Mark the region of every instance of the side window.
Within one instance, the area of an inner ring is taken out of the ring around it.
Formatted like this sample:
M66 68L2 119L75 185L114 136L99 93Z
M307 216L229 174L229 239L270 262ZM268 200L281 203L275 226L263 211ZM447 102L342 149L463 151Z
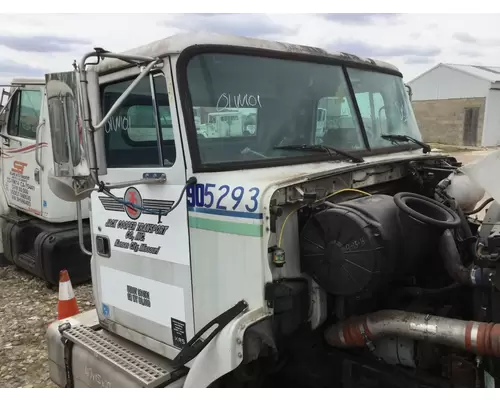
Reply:
M135 142L150 142L158 140L157 139L156 125L157 127L153 106L135 105L128 109L126 118L128 123L128 135L131 140ZM170 109L168 106L158 106L159 115L158 116L163 140L173 140L173 130L171 118Z
M36 131L39 123L42 97L42 94L40 90L20 90L15 94L10 107L11 111L9 116L8 129L9 135L32 139L36 139Z
M205 138L211 139L233 137L255 136L257 133L257 128L258 108L241 108L227 107L223 99L224 105L221 105L221 101L219 98L219 103L217 107L194 107L193 112L198 135L202 135Z
M125 100L104 127L107 158L109 168L126 167L170 166L175 163L176 153L166 80L162 74L156 74L151 81L149 76L144 77ZM103 113L106 114L119 97L135 78L124 81L111 83L105 86L102 91L102 97ZM158 147L158 134L161 139L161 148ZM154 90L154 99L152 95Z

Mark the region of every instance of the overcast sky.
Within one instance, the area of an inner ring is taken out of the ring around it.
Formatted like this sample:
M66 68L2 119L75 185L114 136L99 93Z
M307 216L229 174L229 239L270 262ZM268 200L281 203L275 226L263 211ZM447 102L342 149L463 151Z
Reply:
M48 71L69 70L74 59L80 59L83 54L98 46L114 52L123 51L185 30L203 30L262 38L320 47L334 51L352 52L358 55L377 58L393 63L403 72L406 82L440 62L500 66L500 31L498 27L498 14L289 14L136 14L132 17L127 14L79 14L10 15L2 14L0 18L0 83L8 83L13 76L41 76Z

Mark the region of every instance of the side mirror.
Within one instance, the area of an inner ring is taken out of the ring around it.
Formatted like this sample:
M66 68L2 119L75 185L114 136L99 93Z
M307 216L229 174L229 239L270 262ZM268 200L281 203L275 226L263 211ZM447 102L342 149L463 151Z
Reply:
M88 177L90 174L86 161L82 131L79 87L78 86L79 80L76 72L65 72L63 73L54 73L46 75L46 89L48 109L54 164L54 169L53 173L55 177Z

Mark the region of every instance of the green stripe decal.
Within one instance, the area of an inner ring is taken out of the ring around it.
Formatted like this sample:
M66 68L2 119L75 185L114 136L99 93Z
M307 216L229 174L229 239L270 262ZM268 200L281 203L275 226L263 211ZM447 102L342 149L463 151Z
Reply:
M192 228L234 234L244 236L259 237L263 236L263 224L253 224L234 222L223 221L199 217L189 216L189 226Z

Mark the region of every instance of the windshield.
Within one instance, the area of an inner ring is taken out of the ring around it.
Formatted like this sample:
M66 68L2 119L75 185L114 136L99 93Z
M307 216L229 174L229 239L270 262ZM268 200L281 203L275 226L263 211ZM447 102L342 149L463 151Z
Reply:
M356 99L367 136L371 148L380 148L394 145L389 141L385 140L380 136L389 134L396 135L406 135L418 140L422 140L408 95L403 82L399 77L372 71L365 71L348 68L347 71L354 90Z
M381 138L381 135L392 134L408 135L420 140L420 135L410 103L401 78L395 75L352 69L347 69L347 79L343 67L315 63L233 54L199 54L190 59L187 68L187 82L197 127L196 139L201 165L213 164L311 157L315 159L331 156L306 149L300 152L276 147L291 145L324 145L347 151L354 154L372 149L398 145ZM350 95L350 83L356 94L354 98ZM368 134L365 141L361 123ZM356 103L361 115L361 121L357 116Z

